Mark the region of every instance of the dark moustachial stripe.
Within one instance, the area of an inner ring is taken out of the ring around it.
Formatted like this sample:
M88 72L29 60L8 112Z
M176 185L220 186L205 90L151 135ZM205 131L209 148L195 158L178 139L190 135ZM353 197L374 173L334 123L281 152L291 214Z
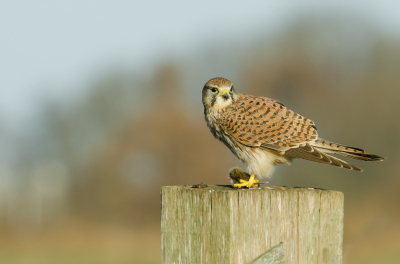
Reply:
M216 101L217 97L215 95L212 99L211 103L211 107L213 107Z

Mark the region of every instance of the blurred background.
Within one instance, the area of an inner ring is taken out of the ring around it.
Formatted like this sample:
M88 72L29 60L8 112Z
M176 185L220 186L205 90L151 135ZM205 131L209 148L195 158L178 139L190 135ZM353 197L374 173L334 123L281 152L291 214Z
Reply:
M293 110L313 120L317 125L321 136L329 140L361 148L388 158L382 163L353 162L366 170L360 173L296 159L292 166L279 167L270 181L271 185L324 188L342 191L345 195L344 263L400 263L400 177L399 173L400 123L400 4L395 2L367 2L362 1L326 3L251 2L235 3L228 1L192 3L185 1L131 1L93 1L0 1L0 263L138 263L151 264L160 262L160 187L164 185L191 185L202 181L208 184L228 184L227 173L231 167L241 165L225 146L213 138L204 121L201 90L205 82L214 77L223 76L233 81L238 92L274 98Z

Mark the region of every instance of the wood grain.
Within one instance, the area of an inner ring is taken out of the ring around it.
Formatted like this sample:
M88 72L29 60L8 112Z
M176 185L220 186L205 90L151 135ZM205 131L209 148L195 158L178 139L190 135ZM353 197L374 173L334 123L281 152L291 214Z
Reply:
M260 255L253 260L247 263L248 264L284 264L284 249L283 244L282 242L277 245L271 248Z

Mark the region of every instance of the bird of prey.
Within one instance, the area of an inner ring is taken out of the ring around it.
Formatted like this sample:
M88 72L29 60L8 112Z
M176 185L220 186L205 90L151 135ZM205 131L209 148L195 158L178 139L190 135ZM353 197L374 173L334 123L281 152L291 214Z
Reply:
M243 180L239 183L235 183L234 187L239 188L246 187L250 188L257 185L256 177L271 177L276 164L289 164L293 158L300 158L312 161L357 171L362 171L362 169L335 157L330 154L335 154L355 159L367 161L381 161L385 158L376 155L364 152L364 150L335 143L320 138L314 122L288 109L281 103L269 98L237 93L231 81L217 76L206 83L202 91L202 99L204 107L205 120L214 137L223 142L232 152L238 158L248 166L248 172L251 174L249 180Z

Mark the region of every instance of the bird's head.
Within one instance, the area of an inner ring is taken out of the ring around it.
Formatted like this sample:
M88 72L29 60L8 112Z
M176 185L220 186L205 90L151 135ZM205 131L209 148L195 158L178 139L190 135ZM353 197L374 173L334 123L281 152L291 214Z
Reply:
M227 107L239 98L239 94L235 90L233 86L232 82L227 79L221 77L217 77L212 79L207 82L203 88L202 93L202 98L203 104L206 110L219 110Z

